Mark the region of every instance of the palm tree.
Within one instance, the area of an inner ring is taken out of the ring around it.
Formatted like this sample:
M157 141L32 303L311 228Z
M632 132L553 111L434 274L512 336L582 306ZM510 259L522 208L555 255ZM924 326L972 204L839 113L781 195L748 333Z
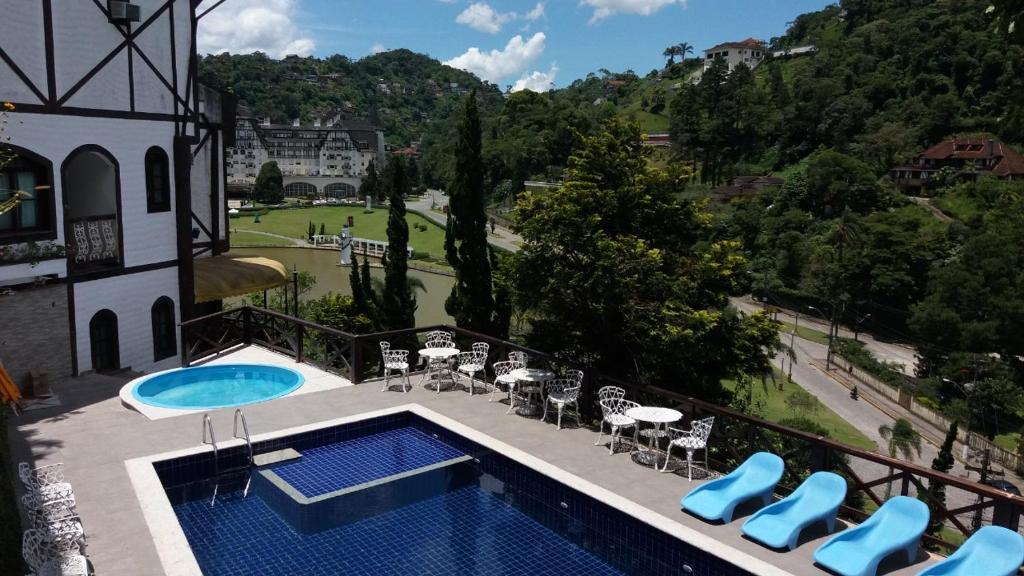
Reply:
M676 45L677 51L677 55L682 59L680 60L685 60L687 54L693 54L694 50L693 46L686 42L681 43Z
M895 459L898 453L905 460L913 462L913 453L917 453L917 457L921 457L921 435L915 430L910 422L902 418L896 420L892 426L886 425L879 427L878 431L881 437L887 441L889 456ZM892 482L891 479L887 485L886 500L891 496ZM889 467L889 475L893 475L893 468Z
M666 48L663 52L663 56L667 58L666 69L674 65L676 56L680 56L679 45L674 45Z

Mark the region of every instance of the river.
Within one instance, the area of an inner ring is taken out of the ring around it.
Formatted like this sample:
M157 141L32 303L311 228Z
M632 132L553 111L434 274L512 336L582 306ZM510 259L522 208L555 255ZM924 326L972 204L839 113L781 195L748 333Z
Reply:
M317 277L316 286L304 297L317 298L331 291L351 296L349 277L351 268L338 266L340 255L338 251L298 248L284 248L262 247L260 248L235 248L230 251L230 255L249 256L262 256L282 262L288 270L292 270L294 265L299 271L311 273ZM439 324L454 324L453 319L444 311L444 303L449 294L454 283L454 278L410 269L408 277L421 279L426 291L416 291L417 305L416 320L418 327ZM383 280L383 268L371 268L371 276Z

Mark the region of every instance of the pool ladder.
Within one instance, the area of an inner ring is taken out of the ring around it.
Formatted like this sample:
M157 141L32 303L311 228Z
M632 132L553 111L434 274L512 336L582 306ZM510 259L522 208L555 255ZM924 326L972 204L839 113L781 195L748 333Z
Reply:
M236 409L234 413L233 438L243 439L246 443L249 458L246 468L249 472L243 493L243 497L247 497L251 482L251 472L254 465L254 453L245 416L241 409ZM211 506L215 504L219 488L219 481L221 474L219 458L219 451L211 418L208 413L203 415L203 426L202 443L211 445L214 453L214 476L215 480ZM238 423L241 422L243 436L238 434Z

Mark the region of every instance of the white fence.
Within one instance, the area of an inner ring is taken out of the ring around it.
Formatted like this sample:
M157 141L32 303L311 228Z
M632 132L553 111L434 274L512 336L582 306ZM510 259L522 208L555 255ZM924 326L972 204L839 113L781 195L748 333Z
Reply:
M388 242L359 238L351 238L352 248L355 253L376 257L383 257L389 246ZM342 245L342 238L336 235L313 235L313 242L314 246L328 246L340 249ZM409 258L413 256L414 250L412 246L407 247Z

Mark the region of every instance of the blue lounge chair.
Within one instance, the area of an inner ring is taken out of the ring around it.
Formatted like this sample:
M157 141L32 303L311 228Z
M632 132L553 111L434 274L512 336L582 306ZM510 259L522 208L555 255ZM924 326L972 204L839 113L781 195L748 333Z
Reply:
M784 466L782 459L772 453L760 452L754 454L731 473L726 476L703 484L692 491L681 501L682 508L707 520L713 521L720 519L727 523L731 521L736 505L751 499L758 498L766 505L770 503L774 489L783 474Z
M888 500L862 524L839 533L818 548L814 555L815 562L835 573L845 576L875 576L880 561L892 553L900 551L905 552L908 564L916 558L921 536L927 526L929 515L928 507L919 500L904 496L897 496Z
M949 558L920 572L917 576L1014 576L1024 561L1024 537L1013 531L997 526L986 526L977 531Z
M742 532L751 538L773 548L787 547L791 550L795 548L802 530L815 522L825 521L829 532L833 532L837 512L845 497L847 488L846 481L839 475L829 472L818 472L811 475L788 497L760 510L745 522L742 527Z

